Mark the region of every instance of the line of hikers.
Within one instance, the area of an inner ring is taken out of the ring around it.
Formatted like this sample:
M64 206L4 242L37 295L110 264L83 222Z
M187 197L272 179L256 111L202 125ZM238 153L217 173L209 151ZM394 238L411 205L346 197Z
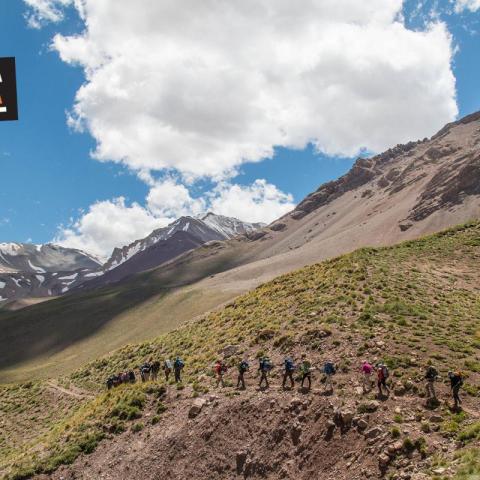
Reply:
M159 361L153 361L151 360L144 363L138 367L139 374L142 382L145 382L149 380L157 381L161 365ZM181 382L181 373L184 367L184 362L180 357L176 357L173 362L168 359L163 362L163 369L166 381L168 382L170 375L173 369L176 383ZM108 390L123 383L136 383L136 376L134 370L130 370L108 377L106 384Z
M291 357L285 357L283 364L283 373L282 388L286 389L289 382L289 388L293 389L295 385L295 379L300 382L302 388L307 384L307 390L311 390L312 378L312 371L316 370L324 374L323 381L326 389L333 391L333 378L337 369L335 365L331 360L327 360L320 369L313 366L303 353L300 363L296 365ZM368 392L372 389L373 378L376 378L379 398L383 396L384 392L389 396L390 390L387 384L390 373L388 367L383 363L373 364L364 359L360 368L362 376L362 386L364 393ZM438 402L435 389L435 382L440 379L438 372L434 366L428 366L425 373L427 402L432 403ZM173 362L169 359L164 360L162 368L167 383L173 370L175 382L181 382L181 374L185 365L182 359L177 356ZM274 366L272 362L268 356L261 356L259 360L258 369L260 376L259 389L269 388L269 375ZM139 366L138 368L142 382L150 380L156 381L160 370L160 362L151 360ZM448 376L454 402L454 408L458 409L461 404L459 392L463 384L463 376L461 372L449 372ZM136 379L134 371L130 370L108 378L106 383L108 389L124 383L134 383ZM216 387L225 386L224 376L227 372L228 368L224 361L219 359L215 362L213 369L216 380ZM238 364L237 389L246 389L245 374L251 369L247 360L243 359ZM294 378L295 371L299 374Z

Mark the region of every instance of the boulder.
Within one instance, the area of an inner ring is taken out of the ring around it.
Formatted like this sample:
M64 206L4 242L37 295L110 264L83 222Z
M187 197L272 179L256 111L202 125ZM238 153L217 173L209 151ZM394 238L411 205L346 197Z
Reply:
M333 420L328 420L326 424L327 428L327 430L332 431L330 430L334 430L336 426L335 422L331 421Z
M255 231L248 232L244 234L248 239L253 241L261 239L261 238L265 237L265 236L267 232L264 230L253 230Z
M188 414L189 418L193 418L197 416L200 413L207 402L204 398L196 398L193 403L189 410Z
M249 451L243 450L236 452L236 466L237 474L240 475L243 471L247 457Z
M397 384L394 389L394 392L395 396L403 396L406 392L405 386L401 384Z
M371 439L378 437L382 432L382 430L378 427L374 427L372 428L371 428L364 433L365 437Z
M380 404L379 402L375 400L371 400L365 404L365 407L368 412L373 412L375 411L379 408Z
M431 422L435 423L439 423L443 422L443 417L439 415L431 415L429 419Z
M292 441L292 442L294 445L298 445L300 441L300 439L302 432L302 428L300 424L299 423L295 423L292 428L291 432L290 433Z
M290 410L295 411L299 411L302 404L303 403L301 399L297 397L295 397L291 399L290 404Z
M288 226L284 223L280 222L277 222L273 224L268 227L273 231L282 231Z
M365 430L368 426L368 422L364 419L359 419L356 423L357 426L359 430Z
M236 345L227 345L218 352L223 355L225 357L229 357L236 354L238 351L239 347Z
M351 424L354 417L354 412L347 410L341 412L341 419L343 424L346 425L347 425Z
M397 441L397 442L390 444L387 448L387 450L388 454L392 455L392 456L402 450L403 446L403 445L402 441Z
M379 455L378 459L380 468L383 469L385 469L389 464L391 459L387 454L383 453Z

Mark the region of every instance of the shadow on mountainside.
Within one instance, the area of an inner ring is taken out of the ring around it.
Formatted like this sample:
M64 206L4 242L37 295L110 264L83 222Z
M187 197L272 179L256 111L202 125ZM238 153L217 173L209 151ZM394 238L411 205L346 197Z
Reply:
M0 381L7 381L1 371L13 370L22 364L57 354L79 342L102 342L101 349L94 350L87 360L106 353L111 349L132 341L131 332L126 328L119 331L116 327L113 343L109 344L109 338L95 338L101 330L110 327L114 328L115 321L122 314L135 316L132 326L136 332L143 330L142 323L145 319L145 339L162 333L162 310L154 308L156 330L151 329L152 320L151 316L146 320L141 311L142 306L150 302L158 303L181 288L215 273L231 268L234 262L220 256L194 269L181 262L132 276L119 283L85 293L76 293L35 305L13 312L0 312ZM172 323L171 329L178 326Z

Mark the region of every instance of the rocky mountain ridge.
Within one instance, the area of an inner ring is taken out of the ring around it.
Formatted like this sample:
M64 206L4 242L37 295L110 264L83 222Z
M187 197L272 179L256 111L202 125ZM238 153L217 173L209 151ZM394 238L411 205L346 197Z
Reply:
M265 224L244 222L234 218L219 215L209 212L203 218L181 217L167 226L156 230L146 237L121 248L115 248L110 257L105 264L91 255L76 249L71 249L52 244L38 245L10 243L0 244L0 302L32 298L59 296L75 290L99 288L137 273L153 268L209 241L223 241L241 234L250 233ZM26 303L19 303L19 306L28 305L28 299Z
M44 297L60 295L67 292L73 285L91 279L101 267L101 261L92 255L76 249L67 248L52 244L37 245L22 243L0 243L0 302L25 297Z

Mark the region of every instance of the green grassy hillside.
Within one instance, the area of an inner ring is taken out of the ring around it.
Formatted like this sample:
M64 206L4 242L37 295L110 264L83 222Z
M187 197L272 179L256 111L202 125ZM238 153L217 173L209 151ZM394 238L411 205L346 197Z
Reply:
M100 440L126 430L134 419L140 417L145 406L154 404L160 416L165 406L157 400L164 390L163 384L134 385L102 393L104 379L112 373L135 366L151 357L172 357L179 353L187 363L185 382L189 384L188 392L194 396L209 389L210 366L224 346L237 345L237 354L228 360L233 364L244 355L255 358L266 352L276 360L287 352L304 353L319 360L332 358L346 375L356 367L345 353L351 353L360 361L363 356L384 360L393 371L396 383L408 378L421 378L423 368L430 362L435 363L443 375L452 368L460 368L467 376L464 390L472 399L479 396L480 358L480 223L474 222L432 236L386 248L366 248L277 278L236 299L224 308L150 341L124 347L107 356L90 363L61 381L66 389L73 385L83 391L98 393L94 399L74 397L66 400L63 410L54 418L43 418L40 424L26 420L34 404L45 391L45 384L5 387L0 391L1 415L10 419L13 395L24 427L33 426L28 439L3 431L0 446L0 472L10 472L12 478L21 478L33 472L50 471L63 463L70 463L83 452L91 452ZM474 448L480 437L480 423L475 423L477 411L461 418L453 417L442 429ZM474 449L457 453L457 478L462 479L471 471L480 472L474 465L479 451ZM337 395L349 396L348 382Z

